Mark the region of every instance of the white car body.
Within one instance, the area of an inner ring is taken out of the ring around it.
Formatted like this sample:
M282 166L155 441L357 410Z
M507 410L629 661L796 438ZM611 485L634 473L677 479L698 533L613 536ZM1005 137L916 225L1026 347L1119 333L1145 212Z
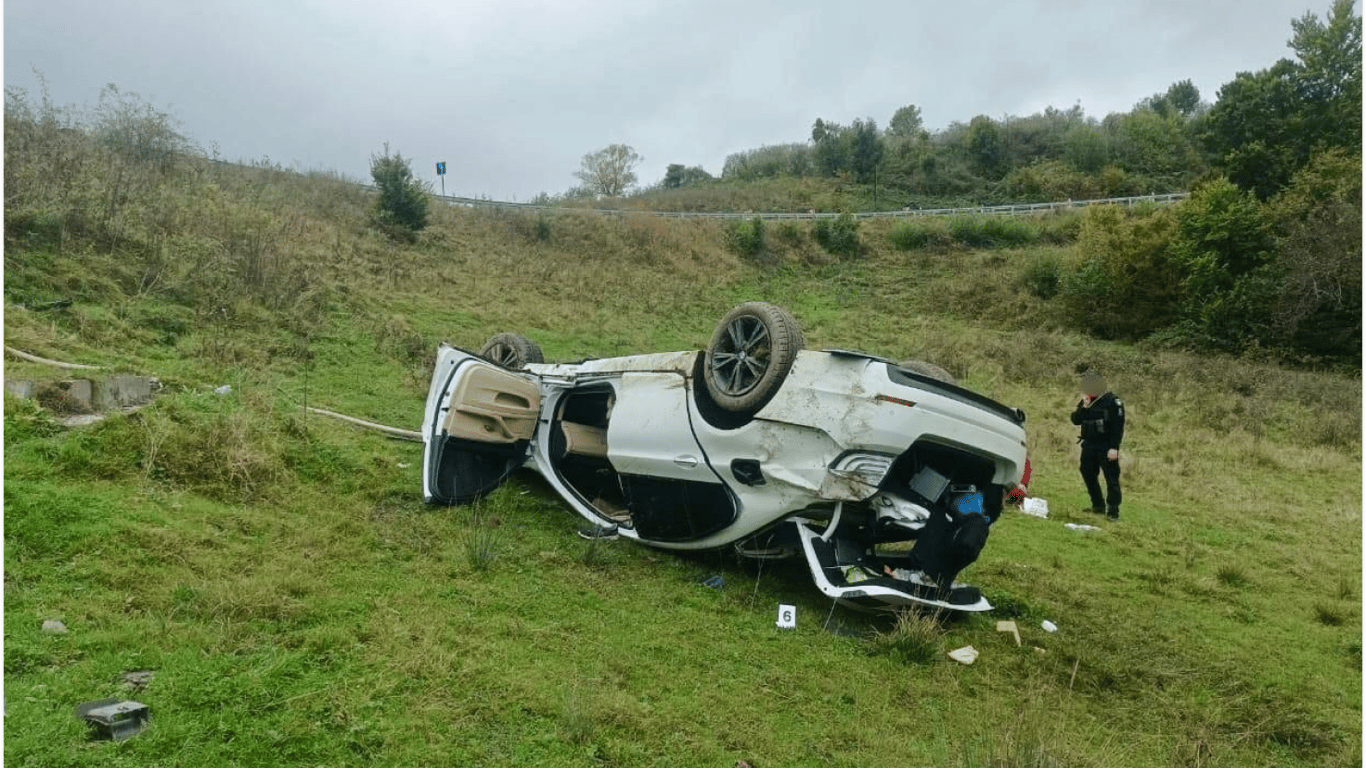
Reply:
M804 554L821 591L842 602L873 607L927 602L967 611L990 608L984 599L951 601L882 577L865 584L845 583L841 575L850 557L871 558L880 542L914 538L935 505L910 490L928 476L986 492L987 504L999 515L1001 495L1019 483L1027 461L1023 414L965 389L922 376L869 355L831 350L798 352L778 391L755 413L741 417L721 411L708 398L701 374L702 351L661 353L560 364L530 363L509 371L458 347L440 346L424 412L423 496L430 503L463 503L489 490L520 466L538 472L579 515L596 526L616 526L620 536L665 549L701 550L733 545L748 555Z

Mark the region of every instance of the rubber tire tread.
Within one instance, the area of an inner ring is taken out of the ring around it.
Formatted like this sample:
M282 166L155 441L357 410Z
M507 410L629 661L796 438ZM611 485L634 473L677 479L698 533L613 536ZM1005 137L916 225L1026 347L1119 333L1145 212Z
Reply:
M724 410L735 413L755 413L772 398L790 372L798 353L805 345L804 335L793 315L783 308L763 302L746 302L734 308L721 320L706 350L704 366L705 385L712 400ZM713 355L724 339L731 324L745 316L756 318L764 325L770 340L769 365L756 385L740 395L727 395L717 383L712 362Z
M520 370L530 363L544 363L544 358L541 348L521 334L515 333L499 333L489 339L480 352L480 356L489 361L512 370ZM505 365L490 355L498 346L506 346L512 350L514 359L511 365Z

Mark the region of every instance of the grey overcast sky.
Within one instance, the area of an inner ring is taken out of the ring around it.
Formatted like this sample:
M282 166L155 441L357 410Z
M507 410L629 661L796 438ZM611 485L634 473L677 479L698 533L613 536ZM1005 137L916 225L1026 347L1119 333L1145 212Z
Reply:
M45 76L55 103L92 107L108 82L170 112L197 144L230 160L264 158L302 170L331 170L368 182L369 158L386 144L413 161L414 172L440 189L434 163L447 162L446 194L521 200L574 187L582 155L616 142L630 145L644 158L637 171L642 186L660 181L669 162L700 166L718 176L728 154L761 146L806 141L816 117L843 123L870 117L883 127L898 107L915 103L931 131L984 114L998 119L1079 105L1090 118L1121 111L1180 80L1191 79L1207 103L1239 72L1265 69L1290 52L1291 21L1309 12L1325 19L1330 0L998 0L833 2L826 0L390 0L4 0L4 83L37 92L35 69Z

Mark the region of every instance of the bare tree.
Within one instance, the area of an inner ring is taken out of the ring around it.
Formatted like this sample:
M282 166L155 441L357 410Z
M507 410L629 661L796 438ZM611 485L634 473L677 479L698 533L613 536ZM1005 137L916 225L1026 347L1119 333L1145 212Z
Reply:
M601 150L583 155L581 169L574 174L589 190L604 196L618 196L638 181L634 169L643 159L629 146L622 144L613 144Z

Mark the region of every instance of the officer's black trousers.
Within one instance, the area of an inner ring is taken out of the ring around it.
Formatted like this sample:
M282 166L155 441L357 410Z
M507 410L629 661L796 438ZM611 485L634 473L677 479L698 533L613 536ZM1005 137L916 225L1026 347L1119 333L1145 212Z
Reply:
M1107 457L1107 448L1093 449L1083 447L1081 452L1080 471L1090 497L1092 507L1096 509L1104 508L1110 512L1118 512L1122 499L1120 480L1120 465L1118 460L1111 461ZM1105 481L1105 494L1103 498L1098 476L1103 473Z

